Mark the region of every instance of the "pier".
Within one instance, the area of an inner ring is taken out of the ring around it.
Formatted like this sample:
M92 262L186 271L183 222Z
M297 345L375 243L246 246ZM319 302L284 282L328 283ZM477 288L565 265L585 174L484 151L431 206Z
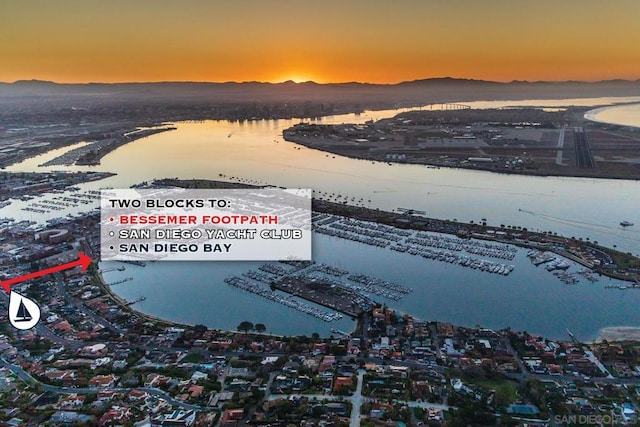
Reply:
M97 271L100 273L106 273L114 271L125 271L125 267L124 266L120 266L118 267L113 267L105 269L101 269Z
M130 260L123 260L125 261L120 261L120 262L132 265L141 267L145 267L146 265L146 263L142 261Z
M128 277L124 279L123 279L107 284L107 286L112 286L124 283L128 281L133 280L133 277Z
M140 297L134 300L130 301L126 301L125 304L126 306L130 306L135 304L146 300L146 297L144 296L140 296Z

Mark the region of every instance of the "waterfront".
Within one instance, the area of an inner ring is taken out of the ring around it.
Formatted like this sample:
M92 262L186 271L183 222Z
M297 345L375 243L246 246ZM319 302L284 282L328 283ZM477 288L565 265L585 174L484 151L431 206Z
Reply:
M114 172L118 175L103 181L82 185L81 189L120 188L156 178L170 177L223 179L301 188L365 199L369 207L391 210L401 207L424 210L429 217L475 222L485 217L489 225L518 225L534 230L549 230L565 235L585 238L640 255L640 230L618 226L621 219L640 224L637 208L640 198L635 181L504 175L477 171L441 168L433 169L415 165L389 165L385 162L368 162L331 155L283 141L280 132L301 120L275 120L231 123L226 121L182 122L176 124L177 130L144 138L122 147L106 156L94 170ZM321 123L363 122L368 120L391 116L399 110L325 117ZM56 170L86 170L78 166L37 168L53 156L42 155L7 169L13 171ZM16 204L16 209L10 207L0 210L0 216L10 216L17 219L40 219L18 211L22 204ZM532 105L561 105L561 101L528 101ZM591 99L594 105L613 101L608 99ZM503 106L511 106L514 102L503 102ZM497 106L495 101L487 106Z
M640 127L640 104L633 104L629 105L625 105L610 107L604 107L589 111L584 116L590 120L603 123L623 125L627 126Z
M510 327L515 330L525 330L552 338L565 339L567 327L582 340L596 339L600 328L610 325L640 325L640 312L636 309L640 296L640 291L633 289L624 291L604 288L609 285L625 285L619 281L603 277L594 283L581 276L576 276L580 282L574 285L565 284L543 266L536 267L527 256L527 249L518 248L514 259L508 262L516 268L507 276L468 268L331 236L314 233L313 250L315 260L354 273L361 273L413 288L409 295L397 301L372 295L373 299L424 320L436 320L471 326L480 325L496 329ZM326 337L332 328L347 331L352 331L355 323L346 317L338 321L326 322L251 293L242 291L223 282L229 276L240 276L248 270L257 270L262 263L238 263L232 262L180 264L180 269L171 263L156 262L143 267L126 265L126 271L114 270L103 274L109 284L130 276L134 280L113 287L114 292L130 301L144 294L147 300L133 307L155 316L189 324L202 323L211 327L234 330L242 320L265 323L271 333L287 335L309 334L317 332ZM572 272L582 268L570 261ZM104 269L121 263L102 263Z
M178 130L135 141L109 154L95 170L117 172L117 176L102 181L79 185L83 191L109 187L122 187L159 177L208 178L298 187L310 187L318 192L333 193L365 200L367 206L390 210L400 207L426 210L427 216L465 221L486 219L490 225L515 225L594 240L635 254L640 253L640 235L636 228L625 229L618 224L623 219L638 223L637 207L640 203L635 181L502 175L468 170L434 169L413 165L392 165L343 158L283 142L280 132L300 120L279 120L233 123L224 121L184 122L175 124ZM566 285L542 268L535 268L520 250L514 260L515 270L508 278L490 274L363 245L359 243L315 234L314 253L317 261L407 285L415 289L411 297L399 302L387 301L391 306L425 319L449 321L458 324L523 329L553 337L563 337L567 327L582 339L595 338L600 327L638 324L635 289L624 292L604 288L610 279L594 285L585 280L576 286ZM144 268L128 267L126 273L113 272L105 274L108 283L134 276L134 281L114 286L115 292L131 301L144 294L148 300L134 307L156 316L187 323L202 323L219 328L234 328L243 320L265 323L273 333L297 334L317 332L327 335L329 328L351 330L354 324L348 319L327 323L224 284L224 278L241 273L252 267L252 263L192 263L186 268L184 264L154 263ZM395 112L368 112L360 116L350 115L323 118L322 123L360 122L391 115ZM20 219L44 219L48 217L20 210L30 202L15 202L0 211L0 215ZM53 156L43 155L16 165L8 170L38 170L37 166ZM87 168L57 166L46 169L83 170ZM260 319L247 319L252 313L260 313ZM530 101L543 106L547 101Z

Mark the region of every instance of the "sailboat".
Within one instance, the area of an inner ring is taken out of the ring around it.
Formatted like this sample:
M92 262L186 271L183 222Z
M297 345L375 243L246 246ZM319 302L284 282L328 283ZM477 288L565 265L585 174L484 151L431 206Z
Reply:
M24 322L33 320L31 315L24 304L22 300L21 299L20 303L16 317L15 316L14 321L19 322Z

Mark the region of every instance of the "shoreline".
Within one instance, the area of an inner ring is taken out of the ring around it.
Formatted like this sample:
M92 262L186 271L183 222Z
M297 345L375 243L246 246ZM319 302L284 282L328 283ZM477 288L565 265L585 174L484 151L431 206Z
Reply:
M424 218L382 211L377 211L367 208L339 204L313 199L313 208L314 212L321 212L391 225L400 228L406 228L443 233L455 236L500 242L500 243L552 252L560 256L570 259L606 276L621 280L633 281L639 279L633 278L616 276L595 268L585 260L569 253L562 252L554 249L552 244L540 245L525 242L492 238L488 235L484 234L464 232L460 229L456 232L449 232L434 228L434 224L462 227L463 226L487 230L500 228L442 220ZM182 327L186 328L195 326L170 320L147 314L132 306L127 305L127 301L112 291L105 281L102 273L97 272L95 275L104 296L115 302L120 309L138 316L142 319L166 326ZM154 182L161 185L193 188L197 187L218 188L253 188L260 187L247 184L212 180L184 180L163 179ZM640 329L632 326L607 326L600 329L602 331L621 329L632 331L640 337ZM239 331L210 327L210 329L232 333L242 333ZM411 220L418 222L434 221L430 228L424 223L420 227ZM590 342L596 342L603 339L603 333L599 332L597 337L593 338ZM559 236L545 236L551 240L560 239L570 239ZM354 330L357 330L358 322L354 321ZM409 220L409 222L397 222L398 219ZM286 335L267 334L274 336L284 336ZM599 247L605 250L611 249ZM430 321L438 322L438 319Z
M597 337L590 342L596 344L606 341L611 342L640 341L640 327L632 326L608 326L600 329Z
M401 228L442 233L456 236L496 242L532 249L548 251L569 259L605 276L618 280L637 283L640 279L640 275L632 276L625 276L597 268L587 260L583 259L572 253L558 250L551 244L512 239L501 239L488 235L486 231L513 233L511 229L459 222L422 217L416 217L384 211L378 211L367 208L344 205L313 199L313 210L315 211L385 224ZM570 242L575 244L599 249L611 256L615 250L586 242L582 242L562 236L550 236L528 231L516 230L518 234L526 233L530 237L543 238L551 243ZM442 231L446 227L459 227L456 233ZM640 262L637 258L631 256L630 259ZM398 219L408 220L409 222L399 222Z
M98 285L104 296L110 299L115 303L116 303L121 310L126 311L134 315L138 316L144 320L154 322L168 326L174 326L191 327L194 325L189 325L182 323L172 321L167 319L163 319L143 312L128 305L126 300L113 292L104 279L103 273L102 273L97 270L94 276L98 282ZM100 261L97 261L98 264Z
M383 160L364 157L360 157L350 153L345 153L339 150L332 150L327 147L319 147L312 143L305 140L305 137L298 137L286 135L286 129L283 133L283 139L288 142L300 145L309 149L316 150L323 153L328 153L351 159L365 161L398 165L417 165L435 168L444 168L453 170L457 169L462 170L472 170L492 173L497 174L542 177L556 177L586 179L602 179L617 180L640 181L640 176L635 177L631 176L623 176L615 174L599 173L580 173L578 172L564 173L548 171L538 171L529 169L517 170L496 170L490 167L483 167L482 164L470 164L453 166L440 164L434 161L401 161L397 159L387 159Z
M162 318L143 312L131 305L127 305L127 301L112 291L110 286L107 285L102 273L97 270L94 276L99 282L99 286L103 294L103 296L113 301L120 309L128 312L135 316L139 317L143 320L156 323L160 325L169 327L192 328L197 325L193 325ZM214 328L206 326L207 328L216 331L249 335L276 337L282 338L288 336L279 334L269 333L246 332L237 330Z
M607 106L599 107L595 109L588 111L584 113L584 119L595 123L617 126L632 128L632 129L640 131L640 125L635 125L623 124L609 121L599 120L595 120L595 115L607 110L611 109L615 109L629 107L636 105L640 108L640 103L634 102L629 102L631 103L617 104Z
M555 243L580 248L593 248L606 254L612 258L623 256L626 263L636 263L640 266L640 259L632 255L625 254L614 249L598 245L594 243L559 235L552 236L547 234L531 231L525 228L521 230L461 222L389 212L370 208L341 204L318 199L312 197L312 211L353 218L365 221L380 223L400 228L441 233L466 238L473 238L513 245L526 248L549 251L578 263L590 269L595 272L614 279L630 282L640 283L640 273L626 275L600 268L572 252L559 250L552 245ZM162 179L154 181L155 184L183 188L261 188L266 187L248 184L206 179ZM495 233L504 233L504 238L498 238Z
M89 150L85 153L81 155L71 164L77 166L94 166L99 165L102 158L118 148L127 144L149 136L178 129L174 126L164 126L125 132L116 140L106 143L95 151L92 147L96 144L91 144L79 148L79 150ZM63 154L63 156L69 154L69 152Z
M216 117L204 118L194 116L193 118L183 117L178 117L174 120L169 119L136 125L132 130L131 126L118 130L119 136L115 141L90 143L75 150L70 150L55 158L46 162L54 165L67 166L94 166L99 165L102 158L120 147L140 139L160 133L177 129L176 123L194 120L233 121L233 119ZM500 170L479 164L468 164L452 166L439 163L435 161L419 161L392 159L379 159L364 157L325 147L319 147L312 141L306 141L304 137L295 137L287 134L287 128L282 133L283 140L325 153L329 153L352 159L378 162L380 163L421 165L429 167L466 170L475 170L500 174L542 177L565 177L639 181L640 176L626 176L622 174L609 173L597 171L593 173L574 171L563 173L559 170L535 170L531 169L513 170ZM409 103L391 110L387 105L371 105L360 110L348 109L342 112L327 112L312 116L292 115L285 118L265 118L249 117L238 121L256 122L283 119L289 120L300 119L300 120L354 114L364 114L368 112L393 111L402 109L417 110L433 105L439 105L432 103ZM640 126L636 126L604 121L594 120L593 115L607 109L628 107L634 105L640 105L640 101L630 101L622 103L605 104L588 111L582 115L582 119L595 124L600 124L626 127L636 130L640 130ZM68 155L76 150L80 151L79 156L70 162L55 163L57 159ZM507 99L498 99L497 102L522 101L519 97ZM538 99L541 103L540 107L516 107L519 108L542 108L546 99ZM479 100L477 101L455 101L458 102L490 102L495 100ZM21 160L27 160L43 153L36 153ZM16 162L11 162L3 167L13 166ZM546 100L556 100L551 98ZM585 97L589 99L594 97Z

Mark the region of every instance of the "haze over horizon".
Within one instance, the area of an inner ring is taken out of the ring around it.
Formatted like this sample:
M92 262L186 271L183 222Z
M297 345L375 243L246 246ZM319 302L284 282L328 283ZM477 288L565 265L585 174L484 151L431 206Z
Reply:
M587 83L620 82L630 82L628 83L640 82L640 79L613 79L593 80L589 81L583 80L559 80L555 81L545 80L522 80L500 81L473 79L462 77L439 76L437 77L428 77L390 83L376 83L355 81L333 82L319 82L311 80L301 81L288 80L282 81L259 81L255 80L237 81L201 81L179 80L137 81L105 82L99 81L77 82L64 82L48 80L34 79L21 79L13 81L0 81L0 84L39 83L47 83L65 85L100 85L155 84L261 84L279 85L291 83L297 85L312 84L321 86L357 84L377 86L392 86L418 82L443 81L447 80L460 82L465 81L483 83L497 83L501 84L518 83Z
M0 0L0 55L3 59L0 81L7 82L32 79L68 83L166 82L171 81L216 82L281 82L286 81L328 83L355 82L387 84L446 76L489 81L596 81L617 79L638 80L640 76L640 32L632 30L640 20L640 3L634 0L603 2L597 0L535 1L488 0L481 2L472 1L408 0L394 3L362 0L317 2L285 0L267 2L244 0L231 3L191 0L180 2L141 0L134 3L117 0L103 3L62 0L57 2Z

